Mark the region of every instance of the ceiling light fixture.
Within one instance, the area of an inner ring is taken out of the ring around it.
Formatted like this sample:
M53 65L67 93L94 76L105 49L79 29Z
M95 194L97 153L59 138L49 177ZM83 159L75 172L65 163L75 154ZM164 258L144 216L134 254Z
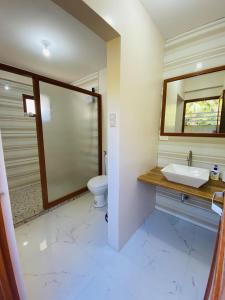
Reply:
M7 83L4 87L4 89L8 91L10 88L10 87Z
M196 69L198 70L202 68L203 66L204 65L200 62L199 61L196 65Z
M50 43L47 41L42 41L42 45L43 47L42 52L44 56L49 57L51 54L49 49Z

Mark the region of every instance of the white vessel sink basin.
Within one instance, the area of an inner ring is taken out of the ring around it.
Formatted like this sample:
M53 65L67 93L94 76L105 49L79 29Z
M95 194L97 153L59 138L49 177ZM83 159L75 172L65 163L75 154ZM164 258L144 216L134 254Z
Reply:
M169 165L162 169L161 171L168 181L170 181L190 186L195 187L197 188L201 186L209 180L209 170L201 168L191 167L183 165L175 164L169 164Z

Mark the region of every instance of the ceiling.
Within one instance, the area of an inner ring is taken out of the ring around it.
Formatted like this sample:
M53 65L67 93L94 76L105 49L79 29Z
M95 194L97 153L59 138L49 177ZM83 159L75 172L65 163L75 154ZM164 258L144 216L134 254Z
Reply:
M40 0L36 1L24 0L16 1L0 0L0 35L1 39L0 44L0 62L26 69L30 71L68 82L72 82L76 80L100 70L106 66L106 45L104 41L89 29L50 0ZM47 40L50 44L51 57L43 57L41 41Z
M225 0L141 0L141 1L147 9L155 23L165 38L168 39L174 37L179 34L189 31L198 27L225 17Z

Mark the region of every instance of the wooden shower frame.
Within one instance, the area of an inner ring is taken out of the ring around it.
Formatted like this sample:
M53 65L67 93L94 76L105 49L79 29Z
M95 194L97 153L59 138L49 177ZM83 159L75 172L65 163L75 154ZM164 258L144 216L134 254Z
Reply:
M31 78L33 83L34 97L35 101L36 115L36 125L37 133L38 149L40 172L41 184L42 190L43 208L46 209L50 208L87 191L87 187L85 186L75 191L57 199L53 201L49 202L48 199L48 192L46 171L45 156L44 144L42 122L41 110L40 95L40 81L74 91L84 94L92 96L97 98L98 124L98 174L101 175L102 173L102 98L101 94L94 92L63 82L53 79L34 73L21 69L8 65L0 63L0 70L6 71L12 73Z

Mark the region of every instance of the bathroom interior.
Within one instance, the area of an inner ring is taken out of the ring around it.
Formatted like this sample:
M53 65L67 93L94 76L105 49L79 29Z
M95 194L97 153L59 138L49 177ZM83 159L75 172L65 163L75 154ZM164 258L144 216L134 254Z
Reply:
M119 6L114 0L91 0L77 1L47 0L34 1L22 0L14 2L0 0L0 128L1 132L0 163L1 212L5 229L12 266L9 285L13 292L6 293L6 288L1 289L3 300L96 300L114 299L129 300L208 300L223 299L225 289L221 277L219 287L215 287L224 262L220 261L223 238L223 205L225 186L225 51L225 4L222 0L213 5L209 0L182 4L177 0L170 1L164 6L157 0L122 0ZM203 7L212 14L204 13ZM193 6L199 14L194 15Z

